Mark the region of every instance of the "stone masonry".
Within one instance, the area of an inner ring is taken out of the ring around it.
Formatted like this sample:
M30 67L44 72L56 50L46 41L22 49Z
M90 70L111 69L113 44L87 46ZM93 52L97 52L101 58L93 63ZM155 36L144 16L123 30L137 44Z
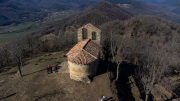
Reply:
M78 42L80 42L86 40L86 39L83 39L82 35L83 37L82 33L83 34L82 32L83 28L87 29L87 39L93 39L92 38L92 33L95 32L96 34L96 40L93 40L97 43L100 44L101 34L101 30L89 23L85 25L78 29L78 36L77 34L78 38Z

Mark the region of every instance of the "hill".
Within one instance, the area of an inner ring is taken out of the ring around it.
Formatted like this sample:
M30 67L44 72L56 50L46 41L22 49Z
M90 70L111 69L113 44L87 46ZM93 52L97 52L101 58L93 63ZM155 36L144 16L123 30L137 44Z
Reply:
M178 0L170 0L172 1L168 0L139 0L137 1L142 1L143 2L152 4L163 8L171 12L178 14L180 14L179 10L180 10L179 4L180 6L180 1Z
M43 19L46 15L47 17L47 13L42 11L41 10L30 7L16 2L5 1L1 3L0 4L0 19L1 21L0 26L4 26L12 24L16 24L26 22L34 21Z
M0 7L0 18L2 22L0 25L1 26L9 25L14 23L15 24L23 23L28 22L39 20L41 20L46 17L48 13L51 14L55 12L66 11L66 10L81 11L91 7L95 5L97 2L102 1L107 1L116 4L120 5L127 4L130 6L128 7L123 8L125 6L120 6L126 11L132 13L130 14L139 15L139 14L146 15L153 15L165 18L166 19L175 22L180 22L180 16L178 15L177 15L179 12L179 6L177 6L179 2L176 2L176 0L171 1L173 2L167 2L169 1L165 0L161 2L158 0L148 1L145 2L149 3L157 3L158 5L162 4L160 5L162 6L158 7L144 3L145 1L141 0L142 2L134 0L55 0L51 1L47 0L1 0ZM167 6L168 10L166 8ZM176 13L178 13L177 14L173 14ZM159 8L162 7L164 8ZM13 18L12 16L13 14Z
M179 83L174 79L179 78L178 74L174 74L173 71L177 69L180 70L179 65L179 60L180 60L179 56L180 52L179 50L180 28L180 24L176 24L171 22L169 22L164 19L158 17L147 15L139 15L141 16L136 16L124 21L117 21L117 20L105 23L99 27L102 31L103 35L101 40L103 45L106 49L104 53L108 52L108 46L114 53L116 57L135 64L138 66L136 69L139 68L147 68L144 70L145 74L147 70L150 71L149 67L146 67L142 66L147 63L147 66L149 66L150 61L148 62L147 62L149 58L156 57L153 59L152 65L155 61L158 64L155 66L156 70L160 70L164 69L164 71L165 75L161 74L163 75L161 80L159 79L161 81L156 81L157 84L161 85L167 89L168 89L168 92L175 92L173 93L177 95L174 95L168 98L161 98L157 96L157 93L162 96L164 94L157 91L153 91L151 92L155 99L161 99L165 100L174 98L178 97L179 93ZM139 89L141 93L143 87L139 85ZM132 74L135 78L139 74L136 73ZM142 77L142 72L140 69L139 73ZM121 79L119 82L121 84L123 77L123 75ZM139 79L135 82L138 83L141 79L136 78ZM115 47L114 50L110 47ZM156 72L157 75L160 72ZM128 65L127 67L124 68L128 68ZM121 87L123 88L123 86L120 86ZM113 39L112 41L110 40ZM144 58L142 57L145 56ZM140 63L143 62L145 63ZM164 65L167 64L166 66ZM144 77L147 75L143 76ZM172 80L173 82L170 81ZM142 84L144 83L139 83Z
M70 1L64 0L55 0L51 1L47 0L1 0L0 3L0 19L1 21L0 26L4 26L8 25L15 24L15 25L21 23L33 22L38 20L42 20L43 18L47 17L48 14L52 14L55 12L65 11L68 10L72 9L74 11L84 10L85 9L92 5L93 5L98 1L94 0L85 0L87 1L81 0L68 0Z
M51 1L47 0L26 0L28 1L20 0L13 0L19 3L31 5L29 6L35 6L37 8L41 9L45 9L55 11L60 11L73 8L73 9L77 9L79 7L85 6L83 7L86 8L91 5L92 5L97 2L101 0L55 0Z
M130 5L130 7L126 7L120 6L121 7L125 10L135 15L140 15L138 14L145 15L152 15L164 18L167 20L180 23L180 15L173 13L169 11L164 8L158 7L157 6L148 4L140 1L130 0L119 0L121 1L117 0L105 0L111 2L111 3L120 4L126 4Z
M134 38L145 37L142 35L146 35L150 38L150 36L156 36L158 39L158 37L161 38L160 36L162 35L162 36L170 38L171 40L168 41L172 41L172 38L175 34L178 35L180 35L180 24L171 22L169 22L166 20L162 18L154 16L148 15L138 15L140 16L131 17L133 18L123 21L116 21L116 20L102 24L100 27L103 31L102 33L111 33L106 30L110 30L106 28L108 28L112 27L115 34L116 33L120 35L123 35L134 36ZM172 37L168 37L169 36L170 36ZM149 36L147 35L151 35Z
M180 15L180 11L179 13L180 10L180 6L179 8L180 2L179 0L174 0L168 1L170 0L165 0L164 3L161 4L161 6L170 11Z
M107 77L107 73L102 74L98 74L95 78L94 76L93 82L89 84L82 82L75 81L70 79L69 73L60 73L60 69L58 73L52 73L48 74L46 69L48 64L54 68L55 64L59 64L66 60L66 57L61 57L63 53L65 53L68 51L62 51L60 52L53 52L49 54L48 53L41 56L31 59L25 63L23 70L22 68L23 77L19 77L18 73L17 72L17 68L13 68L11 69L7 72L1 72L0 75L0 91L1 89L0 96L0 100L3 101L51 101L82 101L86 100L91 101L96 101L100 100L102 95L106 95L106 97L110 98L110 96L112 101L113 99L113 95L109 86Z
M157 5L164 2L166 0L138 0L136 1L140 1L151 4L156 4Z
M43 30L44 35L45 34L49 34L49 32L56 34L58 34L60 29L63 32L61 33L66 33L66 31L69 33L68 31L72 31L70 32L72 33L76 33L77 28L88 23L92 23L94 25L98 27L98 26L107 22L110 21L118 19L119 20L125 20L131 18L133 15L130 13L122 9L116 5L108 2L101 2L92 7L79 13L75 14L57 22L50 25L46 28L44 28L48 30Z
M77 28L88 23L91 23L102 30L101 34L102 54L101 59L113 61L111 52L115 52L116 58L121 69L119 72L120 77L116 83L120 89L117 94L120 96L120 92L124 91L126 100L131 101L136 98L140 98L139 89L142 94L142 98L145 98L145 94L141 85L144 79L141 77L149 77L156 73L156 76L152 83L152 87L158 84L169 89L178 95L179 95L179 76L174 74L173 70L180 70L179 65L179 56L180 50L179 46L180 32L180 25L166 20L162 18L148 15L144 15L134 16L117 5L106 2L101 2L93 7L53 23L37 32L26 35L22 37L18 36L16 41L13 41L9 44L15 43L19 45L20 42L23 47L22 48L23 61L24 60L38 53L43 52L66 50L74 45L77 41ZM93 98L89 95L85 95L95 91L93 89L89 89L89 85L81 86L76 82L71 84L67 74L55 76L57 74L47 75L45 74L46 70L44 68L48 64L55 66L54 64L60 63L62 58L65 59L61 54L52 53L54 54L48 54L27 62L22 72L25 76L20 79L15 77L6 80L2 79L0 90L5 91L5 94L0 95L1 99L5 99L12 100L16 98L18 100L42 100L46 99L65 100L70 100L73 98L78 100L84 95L82 99L84 100L86 96L88 96L87 99L96 100L100 94L93 93ZM1 63L2 67L12 61L11 55L8 54L8 46L4 44L4 48L1 48ZM107 65L113 70L108 73L113 76L112 79L114 79L117 72L112 66ZM97 81L100 81L100 85L102 83L101 79L96 79L94 87L100 87ZM51 37L51 35L55 37L39 40L45 35ZM163 99L165 98L169 100L178 96L172 96L168 98L164 95ZM140 73L138 74L145 73L138 78L134 71ZM68 94L68 97L58 97L58 95ZM85 92L79 94L79 89L83 89ZM159 91L153 91L154 98L156 98L156 93ZM139 9L144 5L138 7L134 6L134 8ZM7 75L4 74L0 77L2 78ZM143 87L149 87L145 84ZM10 86L15 85L15 88ZM9 72L9 74L13 73L14 72ZM46 84L52 84L49 86ZM134 84L138 86L138 89ZM136 87L133 89L130 87ZM143 72L140 70L142 68ZM68 90L65 88L68 87ZM66 79L59 79L64 78Z

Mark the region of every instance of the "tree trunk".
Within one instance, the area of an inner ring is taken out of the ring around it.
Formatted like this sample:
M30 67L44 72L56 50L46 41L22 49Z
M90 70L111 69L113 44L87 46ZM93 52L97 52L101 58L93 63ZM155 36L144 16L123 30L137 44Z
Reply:
M20 76L22 76L20 67L20 63L18 63L18 68Z
M23 68L23 65L21 57L20 59L22 68Z
M0 61L0 67L3 67L3 65Z
M115 59L113 47L112 36L112 31L111 33L111 40L110 38L111 42L111 51L113 59L114 62Z
M120 63L118 63L117 66L117 71L116 82L118 80L119 74L119 67Z
M60 28L59 31L58 40L60 37Z
M145 101L148 101L150 92L149 90L146 94Z
M7 59L6 62L9 66L9 59Z

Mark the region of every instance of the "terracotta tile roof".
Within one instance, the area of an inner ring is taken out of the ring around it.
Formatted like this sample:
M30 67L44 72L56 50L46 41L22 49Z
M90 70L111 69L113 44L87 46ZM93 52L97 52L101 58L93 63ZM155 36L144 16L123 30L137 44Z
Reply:
M66 55L67 55L67 59L72 62L78 64L87 64L92 62L96 60L97 59L98 59L99 54L101 47L102 46L98 44L94 41L90 39L87 39L87 40L80 42L73 47Z
M73 47L66 55L72 54L73 53L81 49L83 49L83 48L89 40L90 39L80 42Z
M94 41L90 41L90 43L89 41L87 45L86 43L86 47L85 45L84 50L96 57L98 58L99 52L101 47L102 46L98 44Z

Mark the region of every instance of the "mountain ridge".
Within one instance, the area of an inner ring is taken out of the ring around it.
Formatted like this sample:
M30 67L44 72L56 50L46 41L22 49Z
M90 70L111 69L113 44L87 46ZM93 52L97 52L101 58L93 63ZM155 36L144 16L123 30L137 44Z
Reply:
M98 27L99 26L107 22L114 20L125 20L130 18L134 16L134 15L122 9L116 5L108 2L102 1L94 6L76 14L70 16L61 20L55 22L45 28L48 30L43 30L42 34L49 34L49 32L56 34L61 30L62 33L70 33L69 30L72 33L76 33L76 29L77 29L82 26L88 23L90 23Z
M128 4L132 6L129 8L123 8L121 7L124 11L129 12L134 15L140 15L138 14L147 15L152 15L162 17L166 19L171 21L180 23L180 16L176 14L172 13L165 9L141 2L144 0L139 1L133 0L90 0L55 0L51 1L47 0L25 0L27 1L21 0L1 0L0 7L1 5L0 9L1 15L0 13L0 18L2 21L0 25L0 26L4 26L9 25L14 23L16 26L16 24L28 22L40 20L47 16L48 13L56 12L60 11L69 10L73 9L71 10L81 11L87 9L87 8L97 4L97 2L101 1L113 3L117 5L118 4ZM106 15L111 15L111 17L115 17L116 19L116 14L112 13L109 10L109 14ZM174 11L178 12L178 9L174 9ZM153 0L156 1L158 2L158 0ZM175 1L177 0L173 0Z
M137 0L140 1L151 4L161 7L170 11L171 12L175 13L179 15L180 15L180 11L179 13L180 8L179 5L180 5L180 1L178 0Z
M132 0L122 0L118 1L120 0L116 0L110 1L112 0L105 0L115 4L127 4L131 5L131 7L127 7L127 8L122 7L123 9L135 15L140 15L138 14L145 15L151 15L161 17L166 19L167 20L172 21L178 23L180 23L180 15L174 13L167 10L167 9L155 6L155 5L148 4L144 2L141 2L145 0L140 1Z

